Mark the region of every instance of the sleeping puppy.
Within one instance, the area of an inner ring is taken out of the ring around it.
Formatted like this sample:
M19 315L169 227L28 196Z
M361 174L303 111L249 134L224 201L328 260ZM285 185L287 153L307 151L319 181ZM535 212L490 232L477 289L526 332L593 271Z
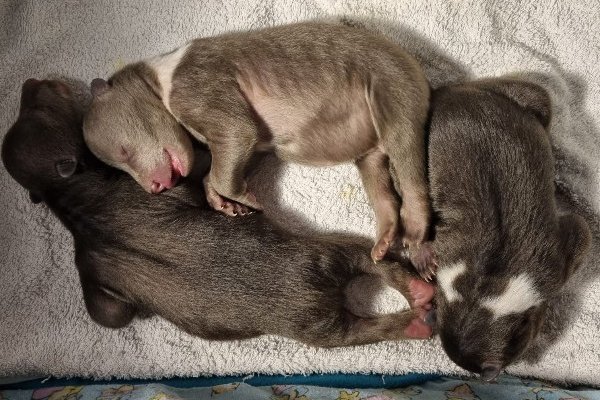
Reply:
M199 155L197 169L180 185L162 196L149 195L128 175L102 163L90 153L84 143L81 127L83 113L74 100L68 86L61 82L30 79L24 84L19 118L6 136L2 148L2 159L10 175L30 193L33 201L44 201L73 235L75 246L75 262L79 272L86 307L92 319L103 326L117 328L127 325L136 314L158 314L191 334L214 340L243 339L265 334L281 335L315 346L348 346L387 340L430 337L431 328L422 321L433 295L433 286L413 277L398 263L381 262L376 265L370 259L368 242L332 235L321 240L290 235L272 225L263 215L253 215L243 219L233 219L211 210L198 184L207 171L210 158L206 152ZM401 290L414 309L383 315L358 315L348 306L345 290L353 278L369 274Z
M248 191L245 177L249 161L256 152L273 152L283 160L318 166L354 162L358 167L377 222L377 238L371 254L375 261L382 260L398 234L412 261L423 277L430 277L434 270L434 257L428 243L430 208L425 170L424 126L428 110L429 86L420 65L402 49L382 36L366 30L333 23L306 22L243 32L231 32L213 37L196 39L169 53L128 65L116 73L107 81L96 79L92 82L93 101L84 121L84 137L91 150L99 159L130 174L147 191L157 193L172 187L180 176L186 176L193 163L192 143L186 129L195 140L208 144L212 155L211 169L204 182L208 203L217 210L232 216L249 213L249 208L262 209L254 195ZM403 201L398 202L392 176Z
M586 222L577 215L558 215L554 197L554 167L547 129L550 119L550 98L540 86L503 77L441 88L433 93L429 141L430 179L432 200L437 219L434 246L439 260L437 306L437 324L444 349L452 360L465 369L481 374L484 379L490 380L521 355L538 332L544 318L547 300L558 292L581 262L589 248L590 232Z

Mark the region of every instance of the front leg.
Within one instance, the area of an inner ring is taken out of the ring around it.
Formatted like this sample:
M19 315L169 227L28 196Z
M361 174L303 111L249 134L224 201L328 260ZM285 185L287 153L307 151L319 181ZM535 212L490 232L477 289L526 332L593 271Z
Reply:
M128 325L136 314L136 309L135 305L125 301L117 294L109 289L103 287L90 278L82 277L81 280L85 304L90 317L97 323L108 328L120 328Z
M254 210L263 210L254 195L248 191L245 176L247 166L254 152L257 141L257 128L252 120L245 121L231 121L227 128L222 130L218 139L209 142L212 159L210 173L204 178L204 185L208 202L215 209L229 215L244 215L250 213Z
M428 240L431 217L430 202L426 177L425 144L422 121L414 116L406 119L401 118L402 113L398 110L396 118L381 125L381 140L390 162L390 172L395 186L402 199L402 204L400 209L401 227L400 234L401 242L408 251L409 258L421 276L429 281L435 273L436 263L432 246Z

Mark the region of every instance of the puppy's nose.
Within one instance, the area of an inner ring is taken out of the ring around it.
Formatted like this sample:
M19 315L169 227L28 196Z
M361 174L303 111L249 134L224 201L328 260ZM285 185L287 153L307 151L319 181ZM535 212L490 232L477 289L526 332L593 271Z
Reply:
M435 309L431 309L426 314L424 322L428 325L432 327L434 327L437 321L437 314Z
M166 188L161 183L154 181L152 184L151 188L151 192L154 194L157 194L163 191Z
M482 364L482 368L481 377L484 381L490 382L497 378L501 371L501 366L499 362L492 361L492 362L487 361Z

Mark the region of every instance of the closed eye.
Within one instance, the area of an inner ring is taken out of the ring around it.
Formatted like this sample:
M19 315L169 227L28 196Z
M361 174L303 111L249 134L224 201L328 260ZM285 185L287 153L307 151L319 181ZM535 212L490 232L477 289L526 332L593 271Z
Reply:
M127 163L128 163L131 157L131 153L127 151L127 149L123 146L121 146L120 151L121 158L122 162Z

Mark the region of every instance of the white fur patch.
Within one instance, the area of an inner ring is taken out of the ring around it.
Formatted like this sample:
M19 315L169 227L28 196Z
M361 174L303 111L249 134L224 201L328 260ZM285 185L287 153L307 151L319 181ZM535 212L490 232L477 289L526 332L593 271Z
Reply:
M440 268L437 273L437 278L438 284L442 291L444 295L449 302L462 300L462 296L454 287L454 283L457 277L462 274L466 272L466 264L461 261L460 262Z
M505 291L499 296L483 299L482 305L492 311L495 319L508 315L523 312L533 306L539 305L542 301L542 297L536 289L531 278L527 274L523 273L515 277L510 278L509 283Z
M162 100L166 108L172 113L170 106L170 95L172 87L172 80L174 72L190 45L189 43L167 54L158 56L150 59L146 62L156 73L162 92L161 94Z

